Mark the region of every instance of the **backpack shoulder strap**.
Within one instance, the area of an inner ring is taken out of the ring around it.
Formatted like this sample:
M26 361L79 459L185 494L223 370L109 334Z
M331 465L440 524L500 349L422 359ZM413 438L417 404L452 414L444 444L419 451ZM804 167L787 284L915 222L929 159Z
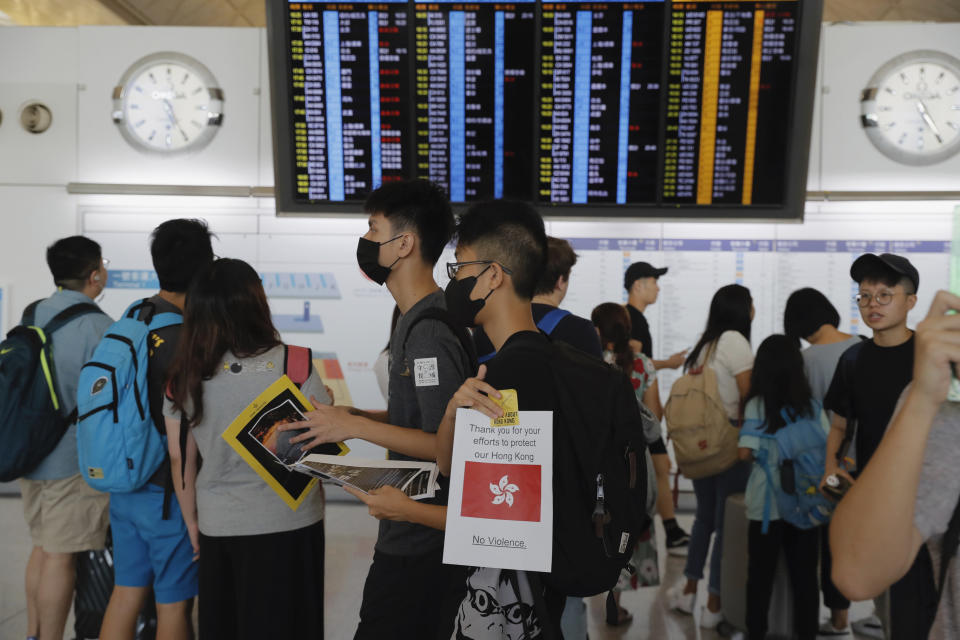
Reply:
M442 322L448 326L457 338L468 357L472 370L467 372L468 376L475 372L478 360L475 348L472 340L465 327L457 323L447 310L437 307L428 307L408 326L402 342L403 351L405 354L407 342L414 327L423 320L436 320ZM490 359L495 354L489 354L482 362Z
M43 331L49 336L72 320L78 317L94 313L104 313L99 307L92 303L80 303L71 306L61 311L43 327Z
M544 333L550 336L560 322L566 317L570 315L570 311L559 308L555 308L545 314L537 323L537 327Z
M303 347L292 345L285 345L284 372L300 389L310 375L312 363L312 352L310 348Z
M155 331L183 323L183 318L181 314L172 312L162 312L162 313L155 315L148 324L149 324L151 331Z
M941 563L939 568L938 593L938 601L942 598L948 576L948 570L950 562L957 555L958 547L960 547L960 501L954 509L946 531L942 539L941 556Z
M35 321L35 312L38 305L44 299L39 299L29 304L25 309L21 317L21 324L25 326L33 325Z

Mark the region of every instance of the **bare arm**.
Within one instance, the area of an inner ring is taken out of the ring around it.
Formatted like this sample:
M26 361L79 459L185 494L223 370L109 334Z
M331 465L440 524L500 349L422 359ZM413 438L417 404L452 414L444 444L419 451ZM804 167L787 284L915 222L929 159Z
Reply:
M654 367L658 370L663 369L676 369L682 366L686 358L688 350L684 350L673 354L667 359L663 360L653 360Z
M655 380L645 391L642 399L643 403L654 415L659 420L661 420L663 416L663 408L660 400L658 380Z
M844 417L834 414L831 423L831 427L827 439L826 451L825 472L820 484L821 492L829 475L838 474L845 476L852 484L854 482L853 478L843 469L838 464L836 457L845 436L847 425L847 421Z
M840 502L833 516L830 528L830 544L834 559L832 578L842 593L853 600L863 600L876 596L908 571L923 540L913 523L914 504L929 429L938 406L926 401L911 391L884 436L882 442L859 478Z
M290 439L290 443L300 443L305 451L324 443L337 442L353 438L358 438L408 456L424 460L434 460L436 448L435 442L436 434L417 429L401 427L384 423L353 413L348 408L325 405L314 401L315 410L306 414L307 421L280 426L279 431L307 430Z
M441 530L445 529L447 507L442 505L430 504L423 503L413 500L397 488L390 486L386 486L373 490L368 495L351 487L343 487L346 491L367 505L369 514L379 520L385 519L389 520L415 523Z
M851 599L862 600L880 593L908 571L923 541L915 525L915 503L927 442L935 415L946 398L950 382L950 361L960 361L960 315L944 316L948 309L960 310L960 298L942 291L937 294L926 319L917 328L913 381L874 455L836 510L830 528L830 542L834 557L832 577L839 589Z
M353 407L348 409L352 415L361 416L370 420L383 423L389 423L388 411L384 410L364 410Z
M745 401L750 389L750 380L752 372L752 369L736 374L735 378L739 396L739 413L738 417L741 424L743 421L744 407Z
M168 450L170 459L172 480L175 493L186 525L193 549L195 559L199 552L199 535L196 499L196 480L198 468L197 462L198 456L196 441L188 429L186 440L186 450L181 454L180 445L180 433L181 425L179 419L166 417L165 421L168 439ZM184 455L186 460L183 472L180 472Z

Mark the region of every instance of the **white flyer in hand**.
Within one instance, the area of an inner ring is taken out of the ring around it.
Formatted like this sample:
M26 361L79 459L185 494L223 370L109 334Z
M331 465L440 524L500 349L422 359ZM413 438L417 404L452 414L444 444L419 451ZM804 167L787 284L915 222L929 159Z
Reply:
M473 409L457 409L443 560L447 564L546 572L551 571L553 515L553 412L519 412L514 424L492 427L490 418Z

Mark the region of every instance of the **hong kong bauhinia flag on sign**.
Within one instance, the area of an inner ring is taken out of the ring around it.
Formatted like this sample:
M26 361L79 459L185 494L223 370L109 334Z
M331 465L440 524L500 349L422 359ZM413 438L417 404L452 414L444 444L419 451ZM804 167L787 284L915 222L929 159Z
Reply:
M539 522L541 510L541 465L533 465L483 463L467 461L465 467L461 516L518 521Z

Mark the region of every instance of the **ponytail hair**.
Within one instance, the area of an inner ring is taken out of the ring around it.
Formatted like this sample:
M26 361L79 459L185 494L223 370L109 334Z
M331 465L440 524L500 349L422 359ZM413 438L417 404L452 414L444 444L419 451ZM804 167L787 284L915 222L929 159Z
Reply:
M601 304L594 308L591 314L591 319L599 334L601 342L604 348L609 344L613 345L616 366L629 375L633 369L634 355L629 343L631 332L631 323L629 314L623 306L616 303L609 302Z

